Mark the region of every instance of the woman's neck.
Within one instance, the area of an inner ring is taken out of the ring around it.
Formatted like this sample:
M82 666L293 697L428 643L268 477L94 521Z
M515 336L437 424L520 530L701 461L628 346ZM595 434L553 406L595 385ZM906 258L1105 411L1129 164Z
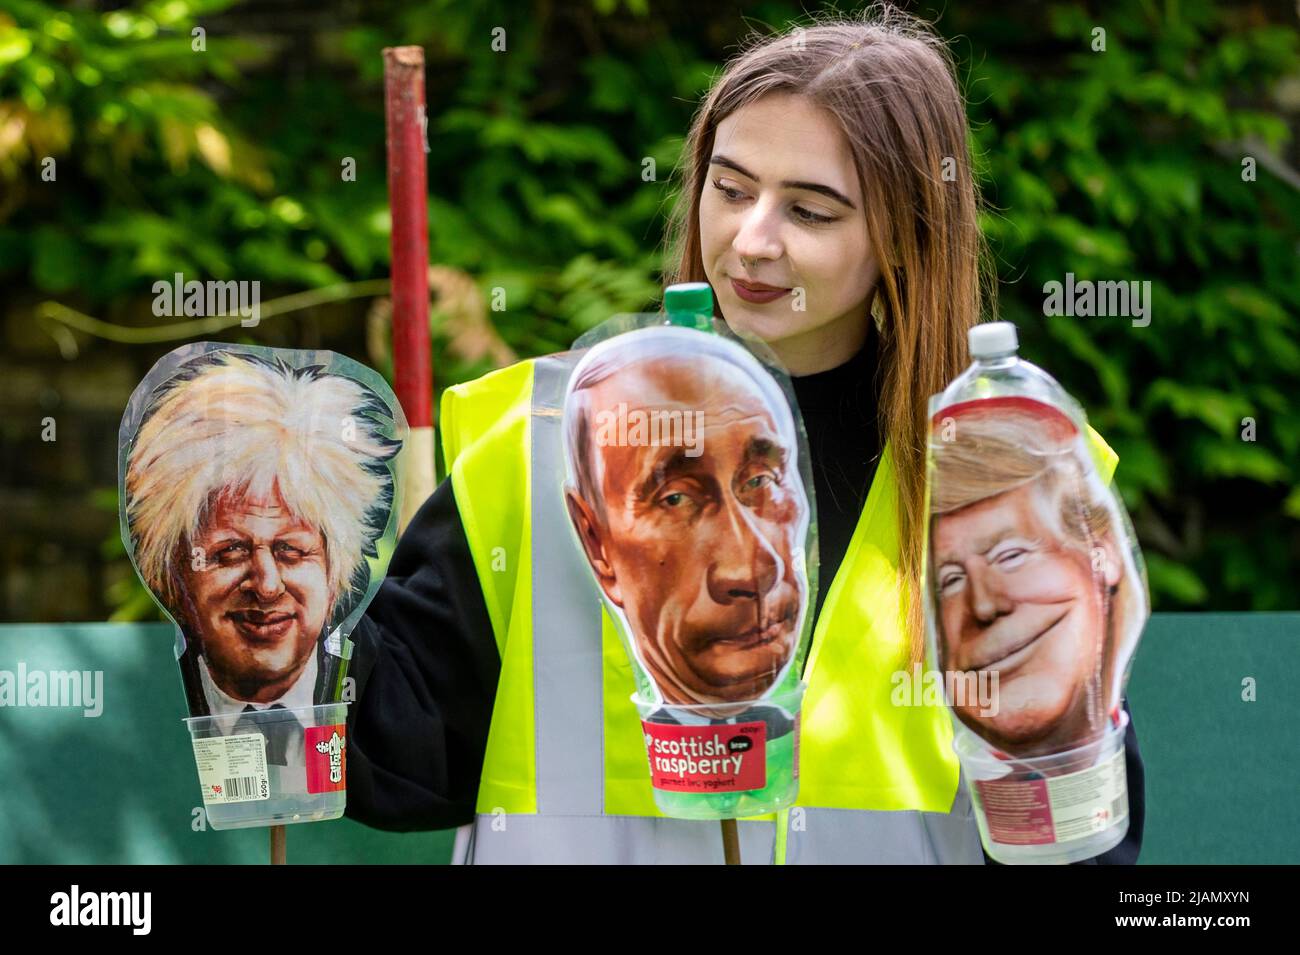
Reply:
M797 336L769 342L771 348L792 377L811 375L841 366L850 360L861 351L869 336L872 322L868 309L864 307Z

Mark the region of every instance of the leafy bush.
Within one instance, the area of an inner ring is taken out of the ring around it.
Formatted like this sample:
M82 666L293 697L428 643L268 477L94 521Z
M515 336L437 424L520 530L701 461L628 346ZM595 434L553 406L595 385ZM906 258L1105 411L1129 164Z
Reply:
M692 110L714 71L749 26L778 29L802 15L793 1L754 4L746 22L685 3L467 4L446 1L285 7L288 26L249 22L233 0L152 0L100 10L33 0L6 0L0 14L0 267L10 311L54 334L65 357L119 348L145 366L174 343L126 344L158 329L148 288L161 277L258 279L275 295L320 288L344 304L282 315L239 335L275 345L314 344L358 352L386 368L384 302L369 302L388 265L381 47L416 42L427 49L435 362L440 387L515 357L557 350L612 313L650 308L658 294L659 249L672 172ZM1027 6L1009 18L1002 4L976 1L934 13L953 44L970 101L976 159L990 204L983 223L997 255L1001 315L1020 325L1025 354L1057 374L1122 456L1118 477L1143 542L1159 608L1293 608L1300 560L1300 420L1292 412L1300 372L1295 317L1300 301L1300 197L1286 109L1294 119L1300 73L1296 27L1269 21L1256 5L1222 10L1203 0L1161 6L1122 0L1096 8L1067 3ZM1150 281L1152 321L1044 316L1044 283L1081 279ZM133 333L76 319L51 321L47 298ZM118 591L111 602L138 614L138 593ZM57 184L42 181L45 156L57 162ZM1256 178L1243 181L1244 158L1255 160ZM1096 28L1105 29L1105 50L1094 50Z

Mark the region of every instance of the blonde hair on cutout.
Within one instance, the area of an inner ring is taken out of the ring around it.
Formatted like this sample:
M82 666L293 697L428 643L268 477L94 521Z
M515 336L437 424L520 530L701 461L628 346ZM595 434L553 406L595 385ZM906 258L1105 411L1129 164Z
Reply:
M383 535L394 500L392 478L385 463L401 446L381 433L378 422L391 413L380 397L358 381L325 372L318 366L296 369L284 364L223 353L161 390L143 420L130 451L126 479L126 512L137 566L148 587L171 609L181 606L177 560L190 560L187 551L217 500L278 494L295 518L320 531L325 542L331 600L335 605L364 570L364 557L376 555L374 540Z
M1037 414L1000 408L995 412L965 414L955 419L951 440L932 440L933 475L930 503L931 514L947 514L1038 481L1051 500L1061 505L1053 515L1068 541L1087 550L1113 531L1110 501L1088 481L1088 464L1078 456L1083 452L1076 431L1067 436L1058 425Z

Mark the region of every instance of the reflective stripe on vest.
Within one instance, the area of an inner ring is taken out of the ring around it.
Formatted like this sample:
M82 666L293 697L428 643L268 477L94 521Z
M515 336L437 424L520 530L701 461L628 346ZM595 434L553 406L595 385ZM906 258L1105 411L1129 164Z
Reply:
M634 688L629 662L573 537L562 496L561 404L565 385L579 355L563 353L509 367L446 391L442 407L444 454L503 662L474 822L458 833L455 862L722 862L717 824L664 818L654 805L639 723L629 698ZM825 601L806 668L799 803L785 814L740 822L742 858L748 862L838 862L981 863L983 859L969 798L951 745L951 722L943 707L892 706L890 674L908 665L896 573L898 538L892 468L886 448L847 553ZM784 845L776 837L777 824L786 826Z
M459 864L724 864L718 823L632 816L565 816L539 815L478 816L475 821L459 830L452 860ZM950 814L915 812L883 812L808 808L789 811L787 864L982 864L983 858L977 829L963 785L958 804ZM743 820L738 825L742 863L767 864L774 862L775 822Z

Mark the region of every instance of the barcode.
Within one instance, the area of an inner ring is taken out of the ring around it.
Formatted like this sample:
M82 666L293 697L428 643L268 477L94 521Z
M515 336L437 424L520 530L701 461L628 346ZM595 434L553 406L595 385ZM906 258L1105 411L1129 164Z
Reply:
M1110 819L1112 825L1127 814L1128 810L1126 793L1116 798L1112 803L1110 809Z
M225 798L230 799L235 799L260 796L257 790L257 783L258 777L254 776L243 776L225 778Z

